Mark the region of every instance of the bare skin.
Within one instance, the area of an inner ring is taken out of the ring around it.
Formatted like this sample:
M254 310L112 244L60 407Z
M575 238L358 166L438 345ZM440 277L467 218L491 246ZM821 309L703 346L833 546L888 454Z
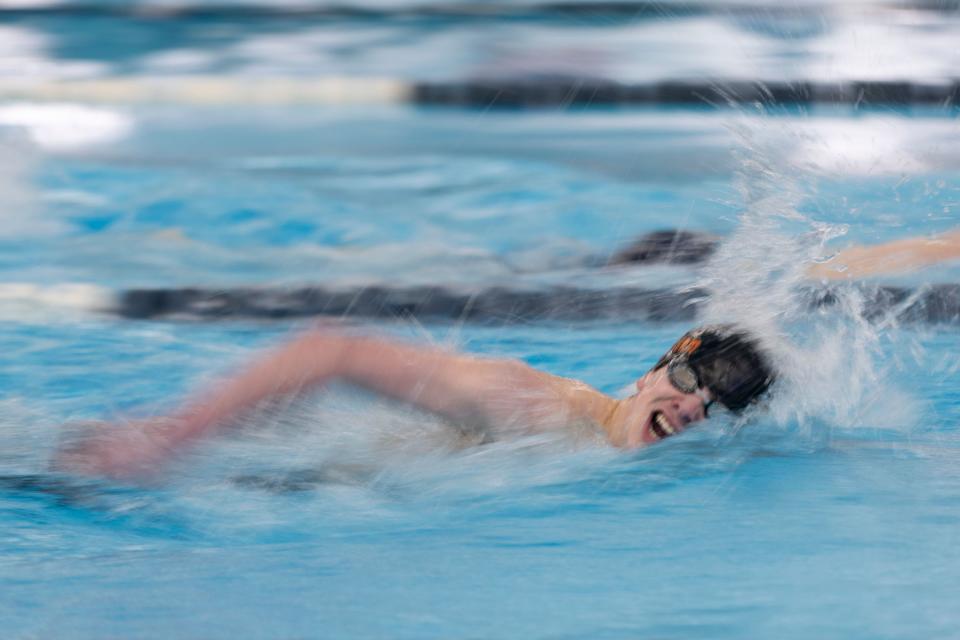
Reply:
M808 270L808 275L814 278L836 280L848 280L878 275L883 275L906 272L947 261L960 259L960 230L955 230L929 238L910 238L872 246L855 246L841 251L829 261L811 266Z
M485 427L505 423L519 424L531 431L559 428L575 421L596 426L613 446L629 449L646 446L706 418L707 392L683 393L671 385L664 370L650 371L636 381L636 394L619 401L578 381L547 374L516 360L484 358L439 349L386 340L314 331L304 334L258 358L242 372L190 400L172 415L94 429L89 437L61 452L55 463L60 469L123 478L155 474L167 460L197 441L217 433L246 410L269 398L312 390L337 379L433 413L455 424Z

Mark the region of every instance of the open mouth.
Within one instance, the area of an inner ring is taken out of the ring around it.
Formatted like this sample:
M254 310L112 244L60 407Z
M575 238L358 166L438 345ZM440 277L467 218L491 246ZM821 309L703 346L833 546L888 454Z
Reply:
M660 410L655 410L651 416L650 430L656 435L658 439L663 439L675 434L677 432L670 424L665 415Z

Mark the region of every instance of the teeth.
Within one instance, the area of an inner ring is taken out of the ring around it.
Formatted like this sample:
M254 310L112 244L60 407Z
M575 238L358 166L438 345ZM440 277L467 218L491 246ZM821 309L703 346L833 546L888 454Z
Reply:
M658 426L663 430L663 432L669 435L673 435L675 432L673 428L662 413L658 412L654 416Z

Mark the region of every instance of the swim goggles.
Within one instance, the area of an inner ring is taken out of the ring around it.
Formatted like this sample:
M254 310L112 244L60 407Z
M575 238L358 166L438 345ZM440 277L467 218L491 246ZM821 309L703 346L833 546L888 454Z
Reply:
M715 400L709 391L704 391L704 385L701 383L700 378L695 369L684 359L676 359L667 364L667 373L669 382L678 390L684 393L691 394L697 394L703 402L704 410L705 415Z

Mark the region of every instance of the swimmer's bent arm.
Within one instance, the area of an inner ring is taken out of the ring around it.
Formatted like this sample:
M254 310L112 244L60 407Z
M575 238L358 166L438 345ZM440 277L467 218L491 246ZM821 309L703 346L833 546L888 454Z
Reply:
M148 419L110 430L109 437L95 437L61 452L56 463L65 469L122 477L149 474L188 443L211 434L249 408L266 399L312 389L338 379L412 405L459 423L491 423L514 419L530 422L563 412L567 417L598 420L610 399L584 385L536 370L518 361L475 357L431 347L410 345L388 340L315 331L302 335L260 357L239 374L196 396L170 417Z
M498 418L501 394L516 394L561 384L562 379L537 371L518 361L477 357L433 347L413 345L390 340L314 331L302 335L263 356L238 375L224 382L190 402L175 417L183 423L183 436L192 437L211 431L246 409L265 399L316 388L336 380L345 382L412 405L454 421L493 420Z

